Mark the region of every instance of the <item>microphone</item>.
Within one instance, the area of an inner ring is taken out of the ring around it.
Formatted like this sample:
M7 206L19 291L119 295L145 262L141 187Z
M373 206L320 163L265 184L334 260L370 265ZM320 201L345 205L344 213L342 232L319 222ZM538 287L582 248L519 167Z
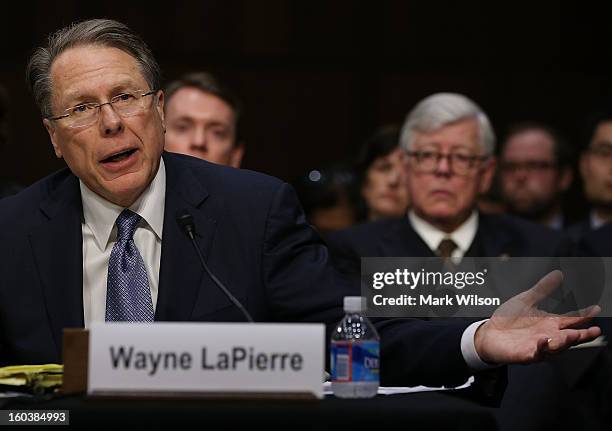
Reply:
M241 303L235 298L223 284L211 271L207 265L195 240L195 226L192 215L190 213L187 209L182 209L177 212L176 216L176 220L178 224L188 237L190 238L198 256L201 264L203 268L212 280L225 295L242 313L248 322L253 323L254 321L251 316Z

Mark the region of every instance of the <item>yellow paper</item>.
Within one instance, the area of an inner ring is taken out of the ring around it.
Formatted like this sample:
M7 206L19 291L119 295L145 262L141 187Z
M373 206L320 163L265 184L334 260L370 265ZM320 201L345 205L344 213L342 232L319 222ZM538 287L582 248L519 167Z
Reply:
M46 364L42 365L25 365L9 366L0 368L0 385L13 386L15 387L22 386L27 388L35 393L44 393L46 389L61 386L63 377L63 365L53 364Z
M21 386L26 385L27 381L28 380L24 378L12 377L9 377L5 378L0 378L0 385L19 386Z
M42 365L20 365L12 366L0 367L0 378L13 376L17 374L23 374L30 375L28 374L48 373L63 373L63 365L53 364L46 364Z

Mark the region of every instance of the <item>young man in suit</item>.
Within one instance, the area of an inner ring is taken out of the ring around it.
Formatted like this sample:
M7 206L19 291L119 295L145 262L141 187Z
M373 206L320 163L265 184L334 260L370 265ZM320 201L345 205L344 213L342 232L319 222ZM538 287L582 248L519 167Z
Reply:
M178 153L185 154L215 163L239 168L244 154L244 144L241 139L239 126L242 113L242 105L234 93L215 77L209 73L203 72L193 72L185 75L169 83L164 90L166 100L165 105L165 116L167 128L165 142L165 150Z

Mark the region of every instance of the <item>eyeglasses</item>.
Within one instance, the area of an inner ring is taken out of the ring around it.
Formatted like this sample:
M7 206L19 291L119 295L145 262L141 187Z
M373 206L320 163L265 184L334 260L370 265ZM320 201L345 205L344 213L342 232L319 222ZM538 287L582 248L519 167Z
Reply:
M546 161L541 161L531 160L533 161L517 162L502 162L500 166L501 171L508 174L512 174L521 170L522 170L528 173L537 173L552 170L558 166L554 162Z
M63 120L68 128L79 128L89 126L97 121L101 107L105 105L111 105L114 111L121 117L126 117L136 115L143 112L148 108L145 97L157 94L157 90L153 90L148 92L143 93L141 90L123 92L111 98L108 102L102 103L82 103L70 108L66 109L62 115L48 117L48 120L54 121Z
M452 172L457 175L466 175L472 172L475 167L480 163L488 159L488 156L472 155L461 153L455 153L443 154L439 152L431 151L411 151L406 154L416 162L414 169L422 173L432 173L437 170L440 160L446 159Z

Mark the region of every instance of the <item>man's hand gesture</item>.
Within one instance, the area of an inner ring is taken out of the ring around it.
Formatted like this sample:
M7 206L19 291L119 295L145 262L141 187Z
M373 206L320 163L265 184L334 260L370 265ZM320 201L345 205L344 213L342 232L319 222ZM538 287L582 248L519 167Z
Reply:
M511 298L500 306L489 320L479 327L475 336L475 347L481 359L492 364L511 363L528 363L540 360L547 355L563 351L574 345L592 340L601 334L600 328L595 326L584 329L574 329L591 319L601 311L597 305L565 315L552 314L538 309L537 304L562 284L563 276L560 271L556 270L546 275L532 288Z

